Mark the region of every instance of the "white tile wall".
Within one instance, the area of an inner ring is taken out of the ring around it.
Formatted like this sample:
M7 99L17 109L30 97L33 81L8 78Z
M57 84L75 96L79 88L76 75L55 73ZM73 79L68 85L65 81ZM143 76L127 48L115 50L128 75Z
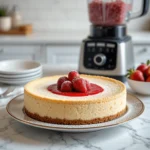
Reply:
M4 4L9 6L10 7L15 4L19 6L21 12L24 19L23 19L25 23L33 23L35 31L36 30L55 30L53 29L62 30L89 30L89 25L87 11L87 7L86 0L0 0L0 5ZM148 29L149 27L150 14L140 19L135 20L130 23L129 28L133 30Z

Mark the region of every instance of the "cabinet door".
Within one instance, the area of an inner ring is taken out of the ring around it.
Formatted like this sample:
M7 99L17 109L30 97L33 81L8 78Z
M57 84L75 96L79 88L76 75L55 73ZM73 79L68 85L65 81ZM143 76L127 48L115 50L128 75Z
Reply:
M148 60L150 60L150 45L134 45L134 50L135 64L138 64L144 62L144 63Z
M40 58L40 47L36 46L13 46L9 45L11 46L0 46L0 60L15 59L20 59L35 60L39 60Z
M64 46L48 46L47 49L47 62L53 64L76 64L74 65L78 64L80 50L80 46L72 46L64 45L66 46L62 45Z

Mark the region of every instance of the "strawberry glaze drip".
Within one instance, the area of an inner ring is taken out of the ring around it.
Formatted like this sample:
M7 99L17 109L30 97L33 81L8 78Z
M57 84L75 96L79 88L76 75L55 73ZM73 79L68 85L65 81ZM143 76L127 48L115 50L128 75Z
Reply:
M78 92L74 91L76 92L61 92L59 89L58 91L57 84L53 84L51 85L47 88L48 90L49 91L55 94L67 96L77 97L80 96L85 96L97 94L102 92L105 90L103 88L95 84L91 83L91 89L86 92L87 93Z

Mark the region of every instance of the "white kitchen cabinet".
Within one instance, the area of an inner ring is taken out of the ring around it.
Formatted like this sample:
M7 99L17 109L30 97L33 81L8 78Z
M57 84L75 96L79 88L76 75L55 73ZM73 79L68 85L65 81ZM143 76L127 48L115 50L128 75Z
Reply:
M56 64L54 65L59 64L78 64L79 58L80 49L80 45L71 45L73 46L67 45L60 45L58 46L47 46L46 51L47 55L46 58L46 62L50 64Z
M135 64L140 64L138 63L146 62L146 60L150 60L150 45L144 45L140 44L138 45L134 45L134 55L135 59L134 57L135 61Z
M66 64L73 64L77 65L79 61L80 49L80 44L78 45L61 44L55 45L48 45L44 44L34 45L25 44L27 45L19 45L15 44L17 45L4 45L0 46L0 60L17 59L21 59L34 60L38 61L42 63L55 64L53 65ZM150 59L150 45L148 44L144 44L140 43L134 45L134 50L135 64L138 64L142 62L146 62L146 60Z
M7 46L3 45L5 46L0 46L0 60L15 59L20 59L35 60L39 60L40 62L41 57L41 53L40 46L32 46L24 45L20 46L19 44L19 46L15 45L16 46L10 45Z

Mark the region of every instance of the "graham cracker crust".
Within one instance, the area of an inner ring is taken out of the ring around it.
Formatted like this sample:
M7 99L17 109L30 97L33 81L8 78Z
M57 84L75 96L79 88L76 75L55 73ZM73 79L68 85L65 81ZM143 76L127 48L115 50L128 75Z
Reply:
M125 109L118 113L117 114L102 118L98 118L91 120L72 120L60 119L56 119L58 118L54 119L49 117L42 117L37 114L30 113L25 107L24 109L25 113L30 117L36 120L43 122L51 123L56 124L72 125L78 125L93 124L100 123L110 121L119 117L125 114L127 110L127 106Z

